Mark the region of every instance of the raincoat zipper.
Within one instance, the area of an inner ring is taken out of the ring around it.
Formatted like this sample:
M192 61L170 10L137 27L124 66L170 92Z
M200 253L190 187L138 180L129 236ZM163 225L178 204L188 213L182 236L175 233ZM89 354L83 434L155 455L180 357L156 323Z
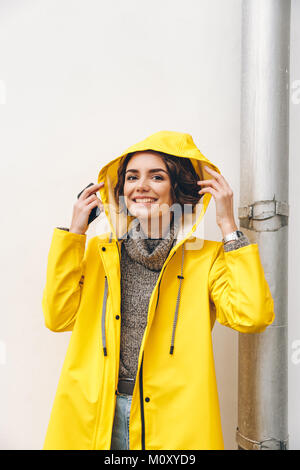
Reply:
M142 450L145 450L145 426L144 405L144 401L143 380L143 365L144 353L143 351L142 357L141 364L139 372L139 382L140 402L141 424L141 444ZM157 298L156 307L157 307L159 296L161 279L166 268L166 266L165 266L160 279L158 286L158 294ZM169 261L171 261L176 252L177 251L174 251Z
M102 335L102 342L103 352L104 356L107 356L106 337L105 324L106 316L107 300L108 284L107 277L105 274L105 284L103 300L102 311L101 325Z
M142 358L141 365L139 373L139 382L140 398L140 402L141 422L141 444L142 450L145 450L145 425L144 412L143 383L143 362L144 354L143 352Z

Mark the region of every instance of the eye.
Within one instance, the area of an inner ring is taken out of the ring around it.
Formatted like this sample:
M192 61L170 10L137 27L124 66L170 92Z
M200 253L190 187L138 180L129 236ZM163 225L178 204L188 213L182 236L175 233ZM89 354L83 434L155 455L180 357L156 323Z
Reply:
M163 180L163 177L160 175L154 175L153 178L158 178L158 180ZM136 179L136 176L130 175L125 179L127 180L131 180L132 178Z

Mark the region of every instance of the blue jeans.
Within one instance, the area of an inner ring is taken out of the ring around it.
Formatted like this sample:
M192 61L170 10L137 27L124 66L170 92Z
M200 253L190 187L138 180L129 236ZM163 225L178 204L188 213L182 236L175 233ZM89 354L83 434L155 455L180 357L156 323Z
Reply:
M130 411L132 399L132 395L120 394L118 393L116 397L116 404L114 420L112 433L111 446L111 450L129 450L129 423Z

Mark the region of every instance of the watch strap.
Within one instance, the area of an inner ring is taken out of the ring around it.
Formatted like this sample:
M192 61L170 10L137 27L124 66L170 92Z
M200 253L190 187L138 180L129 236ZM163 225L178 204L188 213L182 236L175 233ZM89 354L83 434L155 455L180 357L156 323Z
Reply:
M237 240L243 236L244 235L242 231L238 230L235 231L230 233L225 236L222 240L223 243L228 243L226 242Z

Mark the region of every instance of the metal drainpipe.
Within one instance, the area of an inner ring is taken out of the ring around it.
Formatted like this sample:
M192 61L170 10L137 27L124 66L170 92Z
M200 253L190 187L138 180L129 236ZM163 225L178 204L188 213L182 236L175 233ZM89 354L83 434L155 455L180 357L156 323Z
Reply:
M240 450L265 450L288 449L288 389L288 339L287 335L288 287L288 223L289 207L288 203L289 151L289 54L290 32L290 0L244 0L242 8L241 151L240 176L240 202L239 213L240 227L253 243L257 243L266 278L274 300L275 320L264 332L255 334L239 334L238 387L238 426L236 432L236 441Z

